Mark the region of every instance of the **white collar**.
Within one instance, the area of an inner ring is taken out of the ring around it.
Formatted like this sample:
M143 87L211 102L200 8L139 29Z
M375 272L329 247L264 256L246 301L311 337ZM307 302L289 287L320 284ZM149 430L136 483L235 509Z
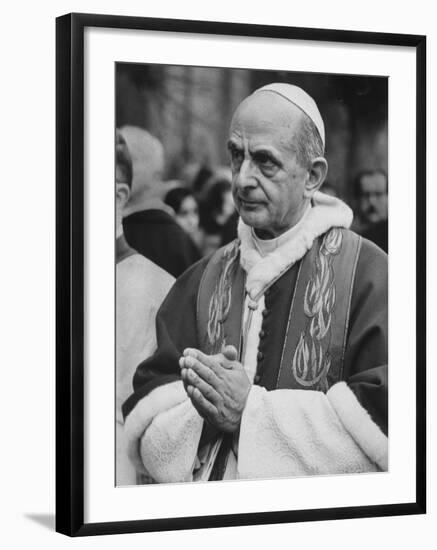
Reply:
M256 245L260 240L254 240L252 229L240 220L238 228L238 233L240 240L240 263L247 274L246 289L252 299L257 301L269 285L276 280L295 263L301 259L312 246L315 239L333 227L342 227L347 228L351 225L353 216L352 210L341 200L318 191L313 198L313 205L296 225L277 239L273 239L275 247L265 255L261 254Z
M262 257L264 257L268 254L272 252L281 246L286 242L291 241L299 230L302 223L308 214L311 208L311 204L309 204L307 208L299 222L277 237L272 239L262 239L257 236L253 227L251 229L251 235L255 246L259 252Z

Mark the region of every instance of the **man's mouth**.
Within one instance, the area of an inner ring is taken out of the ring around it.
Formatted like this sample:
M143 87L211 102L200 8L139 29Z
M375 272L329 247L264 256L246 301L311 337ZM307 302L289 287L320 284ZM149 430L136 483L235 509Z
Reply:
M240 203L241 203L244 205L254 206L262 204L260 203L262 202L255 200L251 199L247 199L240 197L238 197Z

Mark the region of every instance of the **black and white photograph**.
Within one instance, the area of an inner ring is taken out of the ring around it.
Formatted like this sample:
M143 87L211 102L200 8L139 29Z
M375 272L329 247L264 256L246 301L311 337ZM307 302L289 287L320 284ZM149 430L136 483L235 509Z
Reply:
M388 312L389 78L382 76L119 62L115 64L115 329L115 438L114 476L116 486L348 475L384 476L389 470L388 369Z
M403 6L393 1L234 2L107 0L60 0L55 3L8 2L3 10L2 47L3 256L2 283L2 548L154 550L264 550L279 546L309 550L429 550L435 541L437 478L430 470L437 459L437 432L431 422L437 415L437 349L432 340L437 328L437 255L431 252L437 230L437 186L427 176L437 144L436 108L437 84L437 30L429 1L422 0Z
M424 37L320 29L72 13L57 19L57 271L57 531L71 536L130 533L420 514L425 512L425 256Z

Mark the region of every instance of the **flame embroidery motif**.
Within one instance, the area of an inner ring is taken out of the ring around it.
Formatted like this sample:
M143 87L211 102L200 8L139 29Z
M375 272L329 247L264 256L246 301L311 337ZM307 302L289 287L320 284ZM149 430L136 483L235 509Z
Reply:
M209 303L207 334L210 347L210 353L216 353L222 348L224 336L223 324L229 313L231 301L232 278L236 266L235 261L238 255L239 247L239 242L235 241L232 245L225 250L222 259L222 267L219 279L214 290Z
M324 255L335 255L339 254L341 247L342 239L342 235L341 231L337 228L333 228L332 230L327 233L324 240L322 244L321 251Z
M335 276L332 264L334 256L340 252L342 241L342 232L337 228L333 228L325 235L315 260L313 274L306 286L303 306L305 315L309 318L306 329L302 331L293 357L292 366L293 373L299 384L305 387L309 387L317 385L325 392L328 388L327 377L331 364L331 359L329 351L332 314L336 299L336 293L334 281Z

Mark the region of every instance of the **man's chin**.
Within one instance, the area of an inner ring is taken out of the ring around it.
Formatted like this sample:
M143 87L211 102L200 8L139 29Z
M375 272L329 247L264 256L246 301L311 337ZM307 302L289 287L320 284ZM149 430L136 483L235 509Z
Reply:
M242 220L245 224L255 228L260 228L264 227L265 224L263 222L262 216L258 213L254 211L247 211L246 209L242 208L239 213Z

